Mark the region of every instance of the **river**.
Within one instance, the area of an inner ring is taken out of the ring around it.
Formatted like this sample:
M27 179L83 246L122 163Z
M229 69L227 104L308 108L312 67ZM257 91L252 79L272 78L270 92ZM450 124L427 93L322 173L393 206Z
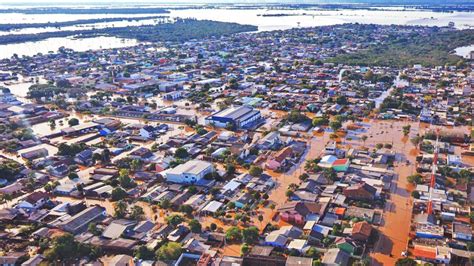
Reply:
M303 9L297 10L238 9L213 9L182 9L170 10L170 14L96 14L92 15L80 14L33 14L8 13L0 15L0 23L41 23L112 17L131 17L163 15L173 18L195 18L201 20L211 20L255 25L259 27L259 31L283 30L298 27L307 27L331 25L346 23L369 23L386 25L390 24L409 25L445 26L450 22L454 22L456 28L460 29L474 27L473 13L465 12L443 13L437 12L413 10L310 10ZM27 42L19 44L0 45L0 58L9 58L15 53L19 55L33 55L40 53L56 52L58 48L62 46L79 51L85 51L91 49L98 49L117 48L136 45L138 41L109 37L103 37L79 39L67 38L53 38L35 42ZM145 21L124 21L109 23L100 23L66 27L60 30L72 29L99 28L111 26L128 26L154 23L150 20ZM30 28L21 30L15 33L34 33L59 30L54 28ZM274 14L284 14L284 16L267 16ZM0 32L1 36L9 32Z

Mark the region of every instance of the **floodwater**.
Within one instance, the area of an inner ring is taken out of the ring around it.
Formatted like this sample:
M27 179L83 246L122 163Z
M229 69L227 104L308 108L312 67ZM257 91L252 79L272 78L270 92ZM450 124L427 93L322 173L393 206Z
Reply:
M427 11L417 11L413 10L403 11L367 10L307 10L303 9L297 10L278 10L256 9L184 9L182 10L171 10L170 17L174 17L204 19L255 25L259 27L259 31L282 30L297 27L309 27L331 25L346 23L369 23L385 25L395 24L404 25L447 26L449 22L454 22L456 28L461 28L474 27L474 21L471 13L465 12L443 13ZM264 14L266 15L277 14L284 14L287 16L260 16Z
M410 194L414 187L408 183L407 176L414 174L416 170L415 163L418 152L409 140L417 134L423 135L426 131L430 129L429 125L411 121L395 121L367 120L363 125L364 131L358 134L368 136L368 140L363 143L360 141L344 141L349 145L353 147L359 147L364 146L373 149L377 143L389 143L393 144L393 149L397 154L397 161L394 165L394 171L396 175L392 182L390 197L383 211L383 220L382 225L378 227L380 233L380 237L371 253L372 265L394 265L396 260L401 257L401 252L406 250L410 228L412 208L413 203ZM411 125L409 136L403 136L403 132L402 128L406 125ZM459 127L455 129L467 133L469 133L469 127ZM467 155L462 157L464 163L469 163ZM455 154L460 155L460 149L456 149ZM404 163L406 160L410 161L409 166Z
M114 37L99 36L101 37L83 38L75 38L71 37L63 38L51 38L35 42L29 42L14 44L0 45L0 58L8 58L16 54L20 56L32 56L41 53L57 52L60 47L70 48L76 51L81 51L105 49L128 47L137 45L139 42L133 39L125 39Z
M74 26L60 27L50 27L30 28L26 28L17 30L5 31L0 31L0 36L5 35L31 34L47 32L70 31L79 30L84 30L99 29L115 27L138 26L149 25L153 25L157 23L157 19L145 19L147 20L128 21L128 20L109 22L96 23L75 25Z
M474 51L474 44L472 45L460 47L455 49L455 54L460 56L464 58L469 58L472 51Z
M387 25L391 24L406 25L447 26L449 22L454 22L457 28L465 28L474 27L474 21L472 17L472 13L464 12L444 13L427 11L405 10L307 10L303 9L297 10L269 10L263 9L192 9L170 10L170 14L83 14L79 15L73 14L30 14L8 13L0 15L0 24L15 23L35 23L58 22L86 19L121 17L138 17L158 15L167 16L171 18L195 18L201 20L211 20L255 25L259 27L259 31L281 30L299 27L308 27L332 25L346 23L367 23ZM35 42L29 42L20 44L0 45L0 58L9 58L15 53L19 55L33 55L40 53L55 52L61 46L78 51L85 51L91 49L98 49L117 48L136 45L138 41L109 37L100 37L76 40L71 38L53 38ZM153 19L144 21L126 21L106 23L98 23L85 25L65 27L60 30L68 30L94 28L100 28L112 26L116 27L120 26L148 24L153 23ZM54 28L28 28L14 33L33 33L59 30ZM283 14L283 16L262 16L262 15ZM7 33L0 32L0 36Z

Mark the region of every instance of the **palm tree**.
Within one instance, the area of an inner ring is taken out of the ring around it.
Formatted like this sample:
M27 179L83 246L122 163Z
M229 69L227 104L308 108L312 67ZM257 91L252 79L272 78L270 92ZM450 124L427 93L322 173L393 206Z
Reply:
M367 135L363 135L361 138L364 144L364 147L367 139L368 139Z

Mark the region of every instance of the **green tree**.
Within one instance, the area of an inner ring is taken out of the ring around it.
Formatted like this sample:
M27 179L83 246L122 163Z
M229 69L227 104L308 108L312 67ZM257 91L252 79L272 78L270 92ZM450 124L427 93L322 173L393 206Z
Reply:
M317 118L313 118L312 123L313 126L324 126L329 124L329 119L326 117L315 117Z
M262 168L258 166L252 165L249 170L249 174L252 176L256 177L260 176L263 172L263 169Z
M320 257L320 254L318 250L314 247L310 247L306 252L306 257L310 257L311 258L316 259Z
M136 205L131 208L130 218L134 219L135 220L142 220L144 215L144 212L142 207Z
M68 178L72 180L77 179L79 178L78 174L74 172L72 172L68 174Z
M169 260L174 260L178 259L182 252L182 248L181 244L174 242L168 242L163 245L157 250L155 254L157 259L166 261Z
M411 127L411 125L405 125L407 126L403 126L402 128L404 136L405 136L409 135Z
M341 122L339 121L331 121L329 124L329 125L334 132L337 132L342 126Z
M135 171L139 170L142 166L142 161L137 159L133 159L130 163L130 166L131 170Z
M68 125L72 127L73 126L79 125L79 120L76 118L72 118L68 120Z
M128 207L126 202L122 200L121 200L117 202L114 207L114 216L118 218L123 218L125 217L127 213L127 209Z
M395 264L397 266L415 266L417 265L416 261L411 258L401 258L397 260Z
M155 256L154 252L148 248L144 245L140 245L136 250L134 253L134 257L138 259L145 260L153 260Z
M58 260L64 263L71 262L77 259L90 254L92 250L91 247L77 242L74 238L74 236L68 233L64 234L64 235L57 237L52 241L51 248L45 251L45 257L50 261L56 261Z
M96 223L90 223L88 226L88 231L93 234L93 235L98 236L102 233L101 230L99 230Z
M411 195L413 198L418 199L420 198L420 193L419 192L415 190L415 191L412 192Z
M180 224L184 221L184 218L180 215L174 214L176 215L173 215L166 217L166 220L169 225L176 226Z
M119 175L118 179L120 186L127 189L132 188L136 186L135 182L130 178L128 174L124 175ZM125 170L127 169L123 169L121 170Z
M301 181L306 181L309 177L310 176L306 173L304 173L300 175L299 178Z
M241 255L246 255L250 250L250 248L248 244L246 243L244 243L241 248Z
M191 232L196 233L201 233L202 226L201 225L199 221L195 219L192 219L188 224L190 228Z
M210 225L210 229L211 231L215 231L217 229L217 225L215 223L211 223Z
M235 226L231 226L226 232L225 236L227 241L234 242L240 242L242 239L242 234L241 229Z
M10 181L13 181L20 172L23 166L17 162L13 160L8 159L4 159L0 164L0 177L5 178Z
M193 211L193 208L189 205L182 205L179 207L179 211L188 214L186 215L191 215Z
M236 169L235 165L231 163L227 163L225 167L227 175L231 175L235 174Z
M259 237L259 230L254 226L250 226L252 227L244 228L242 231L242 237L244 242L249 244L253 244L257 242Z
M111 193L111 200L113 201L117 201L125 199L128 195L126 191L119 187L117 187L113 189Z
M176 149L175 153L175 157L177 158L184 159L188 157L189 155L186 149L181 147L177 149Z
M159 206L163 209L169 209L171 206L171 204L170 200L165 198L164 200L163 198L163 200L159 202Z
M407 177L407 181L412 184L419 184L423 183L423 179L421 175L419 174L413 174L415 175L411 175Z

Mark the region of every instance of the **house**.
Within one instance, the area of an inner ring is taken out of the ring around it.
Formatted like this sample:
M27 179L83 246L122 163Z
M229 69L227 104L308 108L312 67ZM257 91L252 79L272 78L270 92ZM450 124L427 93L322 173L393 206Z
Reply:
M66 128L62 129L61 131L64 135L69 136L76 136L80 135L97 131L97 130L102 126L98 124L93 122L87 122L79 125Z
M453 224L453 236L455 239L467 241L471 241L472 239L472 231L471 226L472 225L455 222Z
M76 234L86 229L89 223L105 217L106 215L105 208L95 205L97 206L91 206L69 218L59 224L59 227L64 230L73 234Z
M313 264L313 258L300 257L296 256L288 256L285 266L312 266Z
M343 190L343 194L349 199L358 200L375 200L377 189L364 182L361 183L355 184L351 186L346 188Z
M288 159L292 157L293 152L292 148L289 146L284 148L278 152L270 159L266 162L266 168L272 170L278 170L282 168L286 163Z
M349 254L353 254L356 247L356 245L350 239L343 237L336 237L335 242L334 240L334 245L336 245L336 247L348 253Z
M323 204L312 202L293 202L295 201L283 204L282 206L278 208L278 212L279 212L282 220L286 222L301 225L305 223L307 219L313 216L312 219L316 219L316 215L320 217L324 215L325 210L328 204Z
M231 127L236 129L249 128L253 126L262 119L260 111L248 106L243 105L243 106L234 107L230 107L224 110L215 113L205 119L206 126L212 124L218 127Z
M350 165L350 160L347 158L343 158L345 159L338 159L333 162L332 167L336 172L347 172L348 169Z
M337 157L338 158L343 158L345 155L345 151L337 148L336 142L332 141L326 145L324 151L323 149L323 154L326 155L333 155Z
M205 195L201 194L194 194L196 195L192 195L189 199L185 201L183 205L188 205L192 207L193 209L197 209L200 206L205 202Z
M0 265L5 266L13 266L18 265L17 262L23 257L27 255L25 252L8 252L8 253L1 256L0 257Z
M324 255L322 259L322 265L331 266L338 266L349 265L348 262L349 264L350 255L346 252L337 248L330 248Z
M180 225L179 225L175 230L171 231L167 237L168 240L173 242L177 242L182 240L188 235L190 231L186 226Z
M368 240L371 235L372 231L372 227L368 222L364 221L360 222L355 223L352 229L352 238L355 240L362 241L364 242Z
M283 144L280 138L280 133L277 131L272 131L266 135L260 140L258 142L256 148L260 150L275 150Z
M19 203L18 202L17 208L23 209L28 211L37 210L43 206L49 199L49 197L47 193L41 192L34 192L29 195L24 200Z
M139 133L141 137L148 139L155 139L157 135L157 129L154 127L150 125L145 125L144 127L140 128Z
M201 213L206 214L212 214L218 211L224 204L218 201L210 201L201 211Z
M212 164L205 161L197 160L191 160L179 165L171 169L165 170L163 173L167 181L169 182L181 184L194 184L198 182L202 179L208 174L213 172L214 168Z
M135 266L134 258L128 255L120 254L121 255L116 255L109 261L107 265L112 266Z
M131 231L136 224L136 222L131 220L119 219L120 220L116 220L112 221L102 233L102 237L110 239L117 239L121 237L121 236L129 231Z
M46 260L44 256L40 254L36 254L26 261L21 264L23 266L36 266L41 265L42 261Z
M346 210L344 214L344 218L349 219L355 218L355 217L364 219L370 223L374 220L375 212L375 210L373 209L364 208L353 206L349 206Z
M288 238L286 236L278 234L273 234L273 231L272 233L266 236L265 238L264 245L269 246L275 247L279 247L281 248L285 247L286 243L288 240Z
M144 147L141 147L139 148L131 153L130 153L129 157L133 159L136 159L145 161L149 160L154 156L152 152L148 149Z
M4 208L0 209L0 221L11 221L19 216L20 213L19 210L12 208Z
M303 239L294 239L288 244L287 248L290 250L296 250L301 253L304 253L304 251L307 247L307 240Z
M23 158L30 161L36 159L48 156L49 154L48 150L45 148L40 148L38 149L30 150L30 151L22 153L21 155L22 157Z
M253 202L253 198L251 194L247 192L246 193L242 193L238 195L237 195L233 201L235 203L235 207L239 208L243 208L244 206L249 205Z
M435 224L427 223L416 223L415 226L415 230L417 238L438 239L443 239L444 235L444 230L442 226L439 226Z
M90 149L85 149L77 154L74 159L75 162L81 165L88 166L92 165L93 161L93 151Z
M20 182L18 181L11 184L0 188L0 194L5 195L14 195L19 193L24 189L24 185Z

